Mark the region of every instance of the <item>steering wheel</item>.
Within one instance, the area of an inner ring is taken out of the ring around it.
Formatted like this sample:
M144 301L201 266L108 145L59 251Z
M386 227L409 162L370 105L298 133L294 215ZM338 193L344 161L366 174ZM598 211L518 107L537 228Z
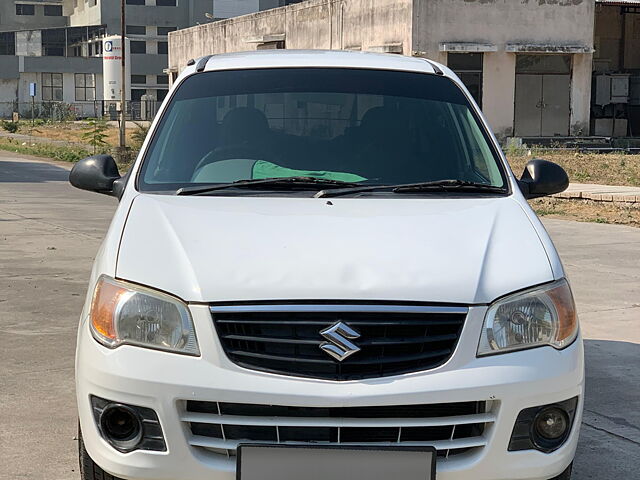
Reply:
M240 144L219 147L205 155L196 166L194 170L194 173L203 167L212 163L225 160L238 159L248 159L259 160L264 159L264 154L252 147Z

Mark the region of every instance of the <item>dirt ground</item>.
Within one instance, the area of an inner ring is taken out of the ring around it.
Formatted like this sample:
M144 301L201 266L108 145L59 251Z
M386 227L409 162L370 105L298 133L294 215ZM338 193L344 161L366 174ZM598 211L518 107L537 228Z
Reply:
M20 127L19 133L56 140L60 140L78 144L86 144L88 141L81 136L89 130L88 125L84 122L61 122L48 124L32 126L28 123L22 123ZM119 129L109 126L105 132L107 136L104 140L111 146L117 146L119 143ZM127 139L127 143L131 144L133 140L132 136L136 130L128 128L126 132Z
M597 202L589 200L573 199L562 199L547 197L533 200L529 202L536 212L539 217L554 218L559 218L586 222L620 224L636 227L640 227L640 205L634 204L606 202Z
M538 151L532 150L527 152L507 153L508 159L516 176L520 177L527 162L533 158L540 158L551 161L560 165L567 171L571 182L610 185L640 186L640 155L633 155L621 153L603 154L589 154L572 151Z
M527 162L533 158L541 158L561 165L567 172L571 181L575 183L584 183L612 185L640 186L640 155L631 155L622 153L602 154L587 154L574 151L532 151L513 153L507 155L510 164L516 176L520 177ZM640 205L634 204L606 202L596 202L588 200L552 198L548 197L529 201L539 217L560 218L586 222L622 224L636 227L640 227Z

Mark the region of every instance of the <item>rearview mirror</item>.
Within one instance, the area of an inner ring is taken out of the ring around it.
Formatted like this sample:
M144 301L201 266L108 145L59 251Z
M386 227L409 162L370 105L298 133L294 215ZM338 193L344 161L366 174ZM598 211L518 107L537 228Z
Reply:
M97 155L81 160L75 164L70 173L69 180L72 185L77 188L117 197L119 199L123 194L126 181L126 177L121 177L114 159L109 155Z
M562 192L567 189L569 183L569 179L565 170L560 166L554 163L540 159L533 159L527 163L520 180L518 181L520 189L527 199L531 199Z

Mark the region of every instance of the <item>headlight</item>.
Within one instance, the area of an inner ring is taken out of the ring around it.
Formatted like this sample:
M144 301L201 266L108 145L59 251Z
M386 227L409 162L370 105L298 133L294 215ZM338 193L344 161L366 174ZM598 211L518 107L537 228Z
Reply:
M491 305L486 314L478 350L478 356L511 351L546 345L561 349L572 343L578 333L578 322L573 298L568 282L564 279L554 283L502 298Z
M97 341L110 348L114 348L126 344L192 355L199 355L199 351L192 320L187 306L177 298L151 289L115 280L103 275L98 280L91 305L90 320L92 334Z

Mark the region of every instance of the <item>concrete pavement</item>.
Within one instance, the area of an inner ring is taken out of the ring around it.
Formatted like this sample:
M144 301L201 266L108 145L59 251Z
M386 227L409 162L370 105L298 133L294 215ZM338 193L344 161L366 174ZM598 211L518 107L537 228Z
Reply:
M640 229L630 227L546 219L544 223L554 240L569 276L578 307L582 331L585 341L586 369L587 379L584 416L580 442L572 480L600 480L637 478L640 465Z
M116 205L115 199L72 189L66 182L69 165L45 163L39 160L0 151L0 479L78 480L73 367L76 326L92 261ZM640 230L629 227L547 220L546 224L558 247L570 276L579 307L587 355L587 387L586 410L573 480L637 478L640 454Z
M92 261L116 204L115 200L76 190L67 185L68 169L24 157L14 158L12 153L0 152L0 478L13 480L17 478L63 480L78 479L74 437L77 429L74 399L73 364L76 328Z

